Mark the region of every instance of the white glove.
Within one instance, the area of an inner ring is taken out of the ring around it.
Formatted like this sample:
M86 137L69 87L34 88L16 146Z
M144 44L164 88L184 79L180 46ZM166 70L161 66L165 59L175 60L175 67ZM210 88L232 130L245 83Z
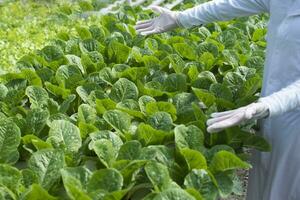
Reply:
M180 24L177 17L178 16L178 12L167 9L162 7L156 6L152 6L151 9L161 15L153 19L142 21L138 21L135 27L136 31L143 35L147 35L165 32L176 28L180 26Z
M214 113L211 115L211 119L207 120L207 131L211 133L216 132L222 131L224 129L241 124L242 123L249 120L253 120L260 119L266 117L269 113L268 105L262 102L256 102L258 103L253 103L243 107L234 110L222 112Z

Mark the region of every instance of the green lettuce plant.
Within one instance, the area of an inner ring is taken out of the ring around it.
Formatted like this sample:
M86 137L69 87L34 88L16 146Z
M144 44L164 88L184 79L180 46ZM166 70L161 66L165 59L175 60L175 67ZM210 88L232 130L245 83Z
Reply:
M138 7L123 6L117 15L110 14L100 17L100 23L89 26L78 26L76 35L62 32L57 37L55 43L48 45L37 51L23 56L16 64L17 71L0 75L0 198L5 199L84 199L119 200L123 199L168 200L193 200L225 198L234 192L239 194L240 183L235 170L252 168L247 161L248 155L246 149L251 148L263 151L270 151L270 145L260 136L248 132L253 130L251 124L230 128L219 133L207 134L205 122L211 113L236 108L247 104L257 99L261 84L261 69L264 51L262 31L258 30L260 18L253 17L246 21L242 19L219 23L210 24L204 27L175 31L145 38L135 33L133 26L136 20L149 18L153 14Z

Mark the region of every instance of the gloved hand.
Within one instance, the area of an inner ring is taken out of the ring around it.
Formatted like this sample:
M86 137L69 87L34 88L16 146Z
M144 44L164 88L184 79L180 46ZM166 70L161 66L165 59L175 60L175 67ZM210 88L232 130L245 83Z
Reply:
M211 115L211 119L207 120L207 131L211 133L216 132L222 131L224 129L241 124L242 123L249 120L253 120L260 119L266 117L269 113L269 108L267 104L262 102L256 102L258 103L253 103L243 107L234 110L222 112L214 113Z
M156 6L151 6L152 10L160 14L161 15L153 19L142 21L138 21L135 27L136 31L143 35L147 35L165 32L176 28L180 26L179 22L178 21L178 12L167 9L162 7Z

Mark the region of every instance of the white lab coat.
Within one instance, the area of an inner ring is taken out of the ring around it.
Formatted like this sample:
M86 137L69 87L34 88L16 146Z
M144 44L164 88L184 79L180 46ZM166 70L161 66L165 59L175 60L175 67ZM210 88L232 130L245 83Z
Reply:
M269 104L271 116L266 119L260 121L261 130L259 134L265 137L272 145L272 152L259 152L255 151L253 157L253 168L250 173L247 196L247 200L300 200L300 92L300 0L214 0L187 10L179 14L179 23L185 27L209 23L215 21L222 21L231 19L235 17L247 16L264 12L270 13L270 20L268 24L267 45L263 85L261 95L261 99Z

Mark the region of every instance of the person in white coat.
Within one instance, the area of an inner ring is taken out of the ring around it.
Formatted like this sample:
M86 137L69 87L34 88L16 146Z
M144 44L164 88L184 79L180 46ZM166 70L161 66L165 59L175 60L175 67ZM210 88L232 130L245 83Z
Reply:
M187 28L212 22L229 20L233 18L258 14L265 12L270 14L268 25L266 57L264 69L262 90L261 96L258 101L247 106L235 110L212 114L212 118L207 121L207 132L218 132L226 128L238 125L243 122L250 119L258 119L261 130L257 133L265 137L272 145L272 152L261 152L255 151L253 157L253 167L250 172L247 196L247 200L300 200L300 0L214 0L194 7L181 12L176 12L160 7L153 7L153 10L160 13L158 17L145 21L141 21L136 24L136 29L140 34L145 35L160 33L179 27Z

